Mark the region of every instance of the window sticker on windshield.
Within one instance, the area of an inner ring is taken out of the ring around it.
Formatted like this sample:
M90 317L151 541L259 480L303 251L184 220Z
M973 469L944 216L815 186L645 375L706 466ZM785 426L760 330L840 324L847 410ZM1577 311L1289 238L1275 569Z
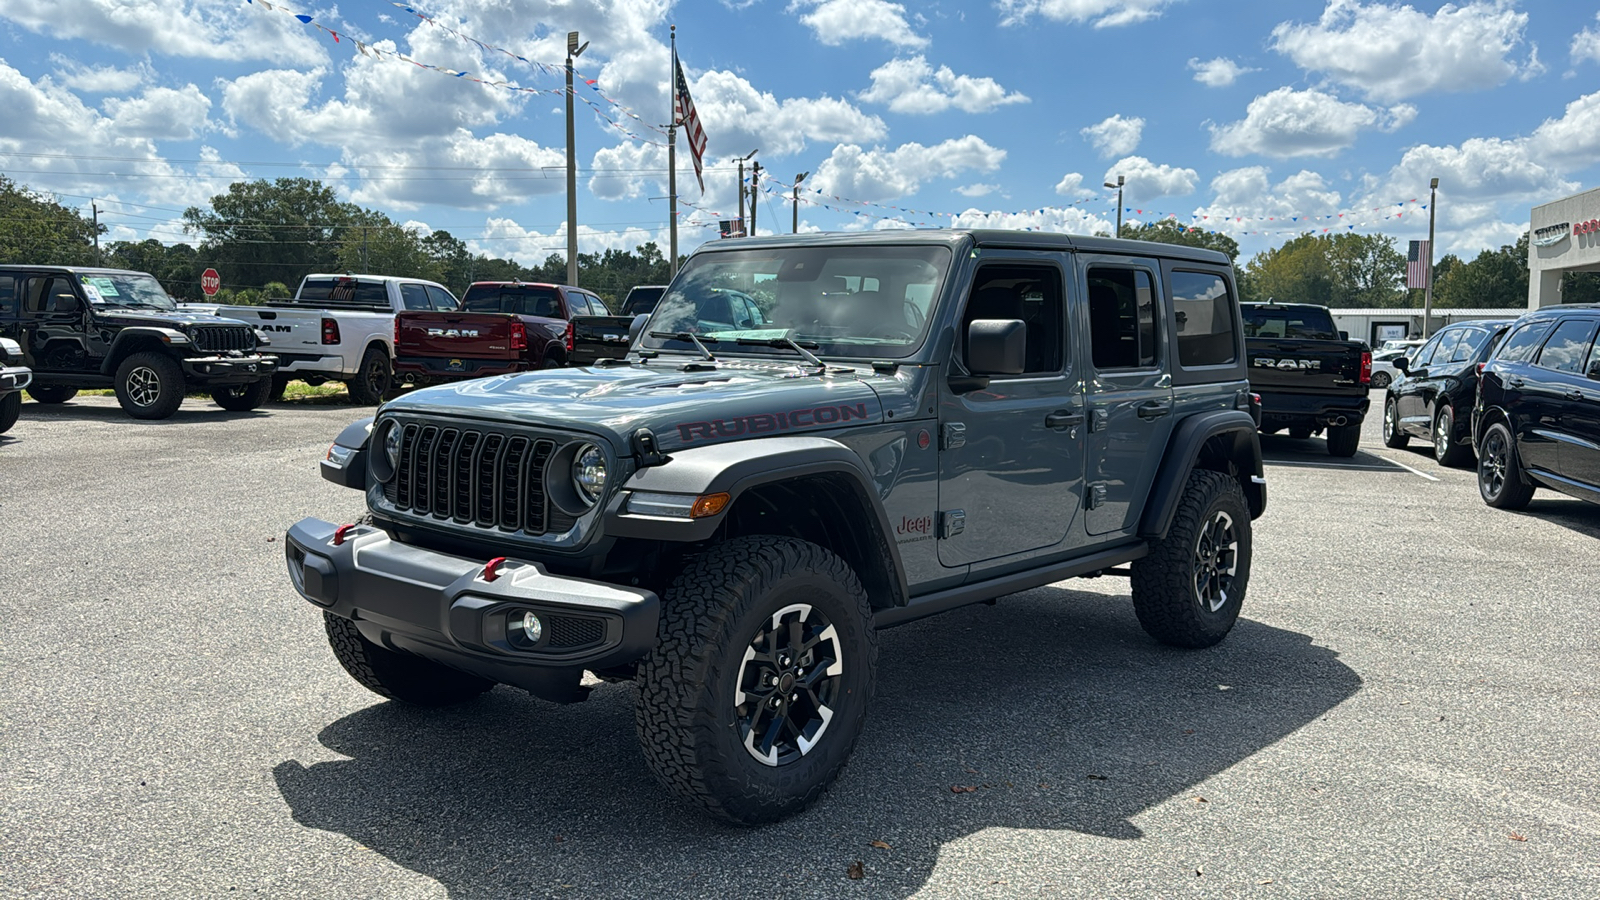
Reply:
M105 301L99 289L94 284L84 283L83 289L88 299L91 304L103 304Z
M745 329L721 330L709 332L704 336L716 338L720 340L735 339L769 340L787 337L791 329L783 328L774 329Z
M84 277L84 282L86 287L91 286L99 291L103 297L115 297L120 295L112 279L105 277Z

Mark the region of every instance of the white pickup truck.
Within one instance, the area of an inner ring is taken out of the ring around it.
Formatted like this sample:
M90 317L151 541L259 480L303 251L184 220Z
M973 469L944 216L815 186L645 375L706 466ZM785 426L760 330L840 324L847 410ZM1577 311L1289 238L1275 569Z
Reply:
M357 274L312 274L305 277L293 299L262 306L185 304L185 308L245 321L270 336L272 353L280 359L278 374L274 376L272 397L280 398L289 379L299 379L315 386L330 381L345 381L352 401L371 406L380 402L393 384L392 361L395 313L405 310L453 311L459 306L455 297L440 284L419 279Z

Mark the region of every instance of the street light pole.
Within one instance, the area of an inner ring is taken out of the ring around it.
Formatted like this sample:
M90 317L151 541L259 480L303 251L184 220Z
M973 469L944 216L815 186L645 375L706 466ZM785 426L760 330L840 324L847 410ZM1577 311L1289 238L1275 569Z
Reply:
M1118 175L1115 184L1108 182L1104 183L1104 187L1117 190L1116 229L1115 236L1120 238L1122 229L1123 199L1123 189L1125 182L1125 176Z
M738 159L738 183L737 187L738 199L738 217L740 236L746 236L745 206L744 163L752 158L759 150L752 151L744 157Z
M1427 280L1425 286L1425 302L1422 335L1425 340L1429 336L1433 289L1433 268L1437 188L1440 180L1436 177L1430 180L1430 191Z
M808 172L797 174L793 186L793 195L792 199L793 209L793 222L792 233L798 234L798 191L800 183L811 173Z
M573 31L568 33L566 65L566 134L567 190L567 283L575 286L578 282L578 251L574 111L573 88L574 60L588 47L588 42L579 45L579 32Z
M750 193L750 223L749 236L756 236L756 226L758 199L757 193L761 168L759 161L753 163Z
M668 129L668 184L669 206L669 273L674 278L678 270L678 229L676 175L676 133L678 122L677 95L677 60L675 50L675 24L670 29L672 53L671 62L672 69L669 74L670 111Z

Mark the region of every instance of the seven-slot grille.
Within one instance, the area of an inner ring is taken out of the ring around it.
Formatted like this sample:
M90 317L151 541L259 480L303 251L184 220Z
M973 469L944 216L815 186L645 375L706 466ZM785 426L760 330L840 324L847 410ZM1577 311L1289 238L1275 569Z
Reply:
M441 520L539 536L547 532L547 504L544 469L556 445L552 440L475 429L411 423L403 425L400 461L394 478L385 485L385 497L400 510Z
M194 340L196 347L201 350L210 352L233 351L247 351L255 349L255 341L248 326L206 326L195 329Z

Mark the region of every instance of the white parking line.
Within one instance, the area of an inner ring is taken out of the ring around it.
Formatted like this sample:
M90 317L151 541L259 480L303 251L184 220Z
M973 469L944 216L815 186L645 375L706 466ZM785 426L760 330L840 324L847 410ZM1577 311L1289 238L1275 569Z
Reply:
M1410 472L1430 481L1437 482L1441 481L1437 477L1412 467L1404 463L1376 453L1372 453L1372 455L1405 469Z
M1361 471L1374 471L1396 473L1397 469L1405 471L1430 481L1439 482L1438 478L1400 462L1373 452L1371 455L1395 467L1354 464L1344 464L1268 459L1262 461L1265 466L1286 466Z

